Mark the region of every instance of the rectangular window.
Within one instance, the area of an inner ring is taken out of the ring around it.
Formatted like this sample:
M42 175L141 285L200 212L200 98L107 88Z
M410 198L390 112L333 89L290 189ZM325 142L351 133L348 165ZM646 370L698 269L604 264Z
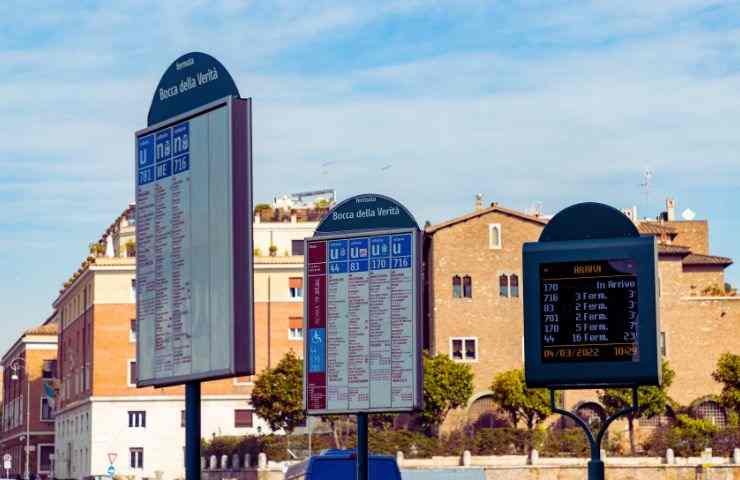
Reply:
M40 420L48 422L53 420L53 413L50 400L46 397L41 397L41 405Z
M453 359L458 360L463 360L463 340L459 339L451 339L451 355Z
M130 318L129 340L131 342L136 342L137 338L137 322L136 318L132 318L131 320Z
M305 255L304 254L304 241L302 240L291 240L291 251L292 255L299 256Z
M453 276L452 281L452 294L453 298L462 298L462 282L461 277L457 276Z
M137 364L135 360L129 360L128 371L128 383L130 387L135 387L138 380L138 375Z
M666 356L667 355L666 336L665 332L660 332L660 351L662 356Z
M49 473L51 470L51 457L54 453L54 445L39 445L39 459L38 470L43 473Z
M501 249L502 243L501 238L502 240L501 233L501 224L489 224L489 249Z
M146 428L146 411L128 411L128 424L129 428Z
M132 278L134 279L131 279L131 296L132 302L136 302L136 278Z
M181 410L180 413L180 423L181 427L185 427L186 425L186 414L185 410Z
M143 448L130 448L130 461L129 466L133 469L144 469L144 453Z
M465 339L465 360L477 360L477 339Z
M42 379L52 379L56 377L57 361L55 360L44 360L43 362Z
M289 334L288 336L290 340L303 340L303 317L289 317Z
M514 274L513 273L510 277L510 291L511 297L519 297L519 282L518 275Z
M290 297L294 299L303 299L303 279L300 277L290 277L289 280Z
M253 425L253 414L251 410L234 410L235 428L251 428Z
M466 298L472 298L472 279L471 277L467 275L463 277L463 297Z
M450 355L453 360L470 362L478 360L477 345L477 338L473 337L456 337L450 339Z
M504 274L502 274L499 278L500 292L500 296L503 297L507 297L509 296L508 287L508 276Z

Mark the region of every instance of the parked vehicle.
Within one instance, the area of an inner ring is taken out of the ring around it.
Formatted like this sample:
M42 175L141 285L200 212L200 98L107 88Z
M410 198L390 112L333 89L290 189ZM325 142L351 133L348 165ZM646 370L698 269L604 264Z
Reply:
M323 451L318 455L314 456L300 463L290 466L285 475L285 480L333 480L344 479L353 480L355 476L357 459L355 450L343 450L332 449ZM386 455L369 455L369 480L401 480L400 470L394 457Z

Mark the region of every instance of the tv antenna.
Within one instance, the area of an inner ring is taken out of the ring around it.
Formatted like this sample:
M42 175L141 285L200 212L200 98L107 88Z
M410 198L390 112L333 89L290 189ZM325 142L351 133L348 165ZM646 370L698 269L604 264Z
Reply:
M650 189L651 191L651 181L653 176L653 172L648 166L643 173L643 180L640 186L642 189L645 199L644 210L648 212Z

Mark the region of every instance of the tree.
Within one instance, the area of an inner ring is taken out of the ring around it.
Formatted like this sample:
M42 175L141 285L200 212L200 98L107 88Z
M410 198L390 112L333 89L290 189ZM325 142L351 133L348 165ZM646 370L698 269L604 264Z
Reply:
M256 413L267 421L273 431L282 429L289 433L305 421L305 412L303 408L302 392L303 372L303 363L293 351L289 351L274 368L264 370L257 379L251 396L252 403Z
M443 353L432 357L425 352L424 357L424 378L423 382L424 398L424 408L419 414L419 418L428 433L436 433L450 411L460 407L466 405L473 392L473 374L469 365L455 362Z
M668 395L668 389L672 383L676 373L670 367L668 362L664 360L662 364L662 385L638 388L638 401L639 405L637 414L627 414L631 454L634 455L636 450L634 430L634 419L640 417L650 418L656 415L664 414L672 401ZM607 389L599 391L599 399L609 415L613 414L632 405L632 389L620 388L622 389Z
M494 402L510 416L513 426L517 425L520 420L524 421L529 432L533 431L534 427L546 419L552 412L550 408L548 392L543 388L527 388L524 378L523 370L515 369L500 373L494 378L491 388Z
M726 409L733 424L737 424L740 416L740 355L733 354L728 352L721 355L717 363L716 369L712 374L713 379L718 382L724 384L719 398L721 405Z

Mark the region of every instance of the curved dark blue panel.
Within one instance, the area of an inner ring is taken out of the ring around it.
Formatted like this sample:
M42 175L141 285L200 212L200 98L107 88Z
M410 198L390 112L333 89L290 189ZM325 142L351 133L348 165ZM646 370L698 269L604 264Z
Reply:
M556 214L546 225L539 238L540 242L575 240L640 237L639 232L635 224L625 215L620 211L610 206L594 202L585 202L570 206Z
M417 222L407 209L394 199L379 194L364 194L355 196L343 201L334 207L321 222L316 231L317 235L358 230L373 230L407 228L418 228Z
M230 74L220 62L208 54L197 52L190 52L180 57L172 63L163 75L155 91L148 114L147 125L150 126L227 96L239 96L238 90Z

